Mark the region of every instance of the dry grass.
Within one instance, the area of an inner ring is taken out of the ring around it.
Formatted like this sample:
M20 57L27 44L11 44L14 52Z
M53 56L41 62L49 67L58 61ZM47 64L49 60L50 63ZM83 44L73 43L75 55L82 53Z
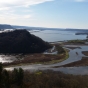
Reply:
M88 51L82 51L82 55L83 54L86 56L88 56Z
M42 54L31 54L33 55L29 55L25 56L24 60L16 61L9 63L4 63L3 66L7 66L14 65L22 64L23 66L23 64L34 63L43 63L55 60L60 60L64 58L65 56L65 54L60 55L56 55Z
M77 48L81 49L81 47L65 47L68 48L73 49L77 49Z
M11 88L88 88L88 75L82 75L84 76L80 75L76 75L64 74L60 72L46 71L38 71L34 73L29 73L31 72L28 71L24 72L24 75L23 84L20 86L15 85L17 84L12 85L14 84L11 84ZM12 74L11 75L12 77Z
M74 62L64 65L60 66L55 66L58 67L74 67L77 66L75 67L79 66L77 67L82 66L88 66L88 57L82 57L82 59L78 61Z

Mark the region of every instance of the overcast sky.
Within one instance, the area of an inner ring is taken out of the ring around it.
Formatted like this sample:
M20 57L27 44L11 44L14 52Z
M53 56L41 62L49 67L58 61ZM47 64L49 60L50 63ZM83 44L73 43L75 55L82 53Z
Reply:
M18 25L29 26L40 27L61 28L84 28L88 29L88 0L0 0L0 24L7 24Z

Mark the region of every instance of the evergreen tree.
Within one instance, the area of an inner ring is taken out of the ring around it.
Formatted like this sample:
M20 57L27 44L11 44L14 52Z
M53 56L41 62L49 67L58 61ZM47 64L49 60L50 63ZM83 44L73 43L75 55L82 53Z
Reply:
M16 69L15 67L13 72L14 76L13 83L17 84L19 86L23 84L24 72L22 69L23 68Z
M2 79L4 88L10 88L10 83L9 78L9 74L7 70L3 70L2 76L3 75L2 77L4 78Z
M14 68L13 73L13 83L16 83L17 85L18 81L18 69Z
M22 68L19 68L18 80L18 85L22 85L23 84L24 72Z
M2 87L2 74L3 68L2 63L0 63L0 88Z

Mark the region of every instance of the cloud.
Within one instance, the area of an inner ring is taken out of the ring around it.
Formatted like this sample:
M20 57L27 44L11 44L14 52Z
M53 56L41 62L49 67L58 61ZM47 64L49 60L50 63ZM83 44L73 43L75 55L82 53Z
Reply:
M32 16L29 14L25 15L15 14L10 14L9 16L9 13L4 13L6 14L0 14L0 19L2 19L13 20L11 19L15 20L19 19L17 20L24 19L31 19Z
M86 2L88 0L74 0L77 2Z
M27 19L31 18L31 15L25 15L23 16L26 20Z
M88 0L61 0L66 2L68 1L75 2L88 2Z
M0 0L0 22L1 24L3 20L4 23L5 20L9 22L9 21L13 22L11 21L18 20L23 20L21 19L26 20L24 19L29 20L33 19L33 15L31 9L29 8L30 6L40 4L45 2L54 1L52 0Z
M52 0L0 0L0 8L5 8L10 7L8 8L12 7L10 8L15 7L28 7L32 5L38 4L50 1L54 1Z
M69 1L81 2L88 2L88 0L71 0Z

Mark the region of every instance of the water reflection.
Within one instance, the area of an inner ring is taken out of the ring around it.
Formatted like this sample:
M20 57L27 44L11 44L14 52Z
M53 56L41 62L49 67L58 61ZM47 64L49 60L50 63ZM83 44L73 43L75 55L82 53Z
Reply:
M7 55L0 55L0 62L4 63L8 62L12 62L18 60L16 57L17 56Z
M56 68L52 68L45 66L47 67L40 67L42 66L38 67L37 65L35 66L21 66L15 67L5 68L8 70L13 70L15 68L19 68L20 67L24 69L25 70L30 70L32 72L38 70L47 70L60 71L64 73L69 74L80 75L78 74L83 75L88 75L88 66L83 66L85 67L81 66L83 67L64 67Z
M66 67L54 68L50 68L51 70L56 71L60 71L64 73L69 74L80 75L78 74L83 75L88 75L88 66L83 66L85 67L81 66L83 67Z

